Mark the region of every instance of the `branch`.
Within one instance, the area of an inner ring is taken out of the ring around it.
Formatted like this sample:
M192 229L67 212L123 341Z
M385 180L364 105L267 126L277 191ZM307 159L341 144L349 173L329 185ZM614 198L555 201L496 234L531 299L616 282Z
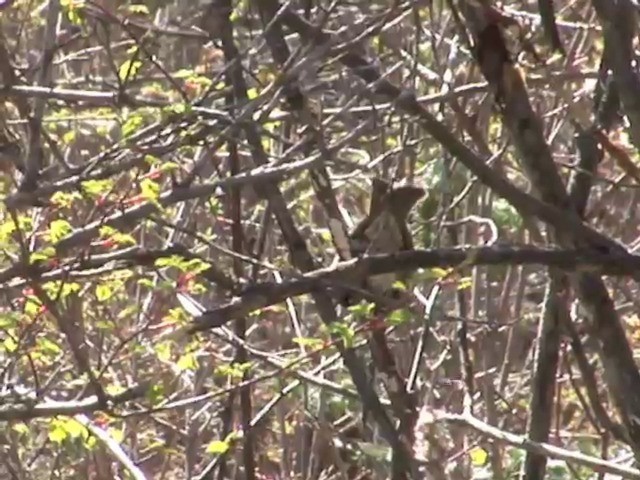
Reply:
M593 0L593 5L604 32L604 42L605 54L613 74L614 81L619 93L623 108L629 122L628 132L631 140L636 149L640 149L640 82L634 65L636 56L633 45L637 32L637 16L635 3L628 0L621 0L614 2L603 0Z
M64 401L47 400L41 403L37 403L30 398L22 399L10 402L6 399L1 399L0 406L0 421L27 421L35 418L52 417L59 415L73 416L79 414L89 414L101 410L101 406L100 401L97 395L92 395L80 400ZM111 396L107 396L109 405L112 406L130 401L137 398L143 397L149 386L148 384L142 383L129 388L121 393Z
M244 185L252 185L277 180L310 167L320 161L320 157L314 156L299 161L287 163L276 167L260 166L225 179L201 184L187 188L176 188L160 195L156 202L150 201L113 214L104 219L100 219L70 234L55 245L56 250L59 255L64 253L75 247L84 245L98 236L99 230L105 226L120 228L126 227L158 211L158 206L167 207L180 202L197 198L203 198L217 195L218 189Z
M400 110L417 119L422 127L453 156L467 168L483 183L514 206L524 216L534 216L554 227L605 251L624 251L623 247L617 242L598 232L585 224L575 215L542 201L526 193L514 185L505 177L496 173L483 158L460 141L456 135L430 113L418 102L414 92L409 90L403 90L382 77L377 68L369 61L362 56L352 51L346 51L337 59L355 74L372 87L375 92L393 102ZM319 46L334 43L334 35L320 29L300 16L292 9L284 6L281 21L305 40Z
M99 427L94 423L85 415L77 415L73 418L79 423L86 427L95 437L103 443L113 456L131 476L135 480L147 480L147 478L142 471L128 455L124 450L119 441L113 438L106 430Z
M529 247L518 248L499 246L495 247L461 247L427 250L417 250L401 252L396 254L371 256L338 263L331 267L308 272L298 278L281 283L263 283L248 287L243 294L220 306L210 310L195 318L190 330L194 332L206 330L223 325L232 319L242 317L254 311L283 301L290 297L332 288L353 289L349 285L351 280L365 276L402 271L414 271L420 268L451 267L465 263L469 265L515 265L536 264L550 266L565 270L593 270L612 275L626 275L640 271L640 256L625 254L606 254L590 249L570 249L558 250Z
M464 426L469 426L483 435L490 438L530 452L585 466L599 473L608 473L614 475L619 475L623 478L634 479L640 479L640 470L622 466L594 457L571 451L546 443L532 441L523 436L510 433L488 424L468 414L454 414L443 412L438 412L434 415L436 420Z

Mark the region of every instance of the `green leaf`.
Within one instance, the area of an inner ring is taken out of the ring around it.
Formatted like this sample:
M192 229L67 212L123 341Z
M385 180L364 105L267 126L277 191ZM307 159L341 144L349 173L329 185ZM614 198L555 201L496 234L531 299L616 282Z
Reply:
M171 257L160 258L155 261L155 266L160 268L173 267L184 273L190 273L197 274L210 268L210 264L199 259L184 259L183 257L176 255L169 256Z
M69 21L73 24L79 25L83 23L83 19L79 14L85 6L85 2L82 0L61 0L60 4L67 17Z
M97 441L95 436L91 435L92 436L87 437L84 443L86 449L90 451L94 450L97 444Z
M82 191L92 197L98 197L110 191L113 186L113 180L88 180L81 183L81 187Z
M357 442L358 446L362 449L363 453L379 461L382 461L388 458L390 454L390 448L384 445L375 444L368 442Z
M128 138L138 131L144 124L144 117L139 112L135 112L126 116L126 120L122 126L122 134L124 138Z
M72 418L60 416L51 421L49 427L49 439L53 442L59 444L69 438L78 438L82 436L88 436L88 431L86 427Z
M214 197L210 197L208 202L207 203L209 208L209 212L212 216L216 217L221 215L223 210L223 207L218 199Z
M5 330L5 331L17 327L21 319L21 315L17 312L9 311L0 312L0 329Z
M390 325L399 325L405 323L411 319L411 312L407 309L400 309L392 312L388 317L388 321Z
M6 221L0 225L0 241L5 242L10 239L11 235L16 231L16 226L14 222L12 221Z
M310 337L295 337L291 340L295 343L301 346L305 346L313 348L320 348L324 345L324 341L322 339Z
M352 347L354 342L355 336L355 332L352 326L345 323L337 322L330 325L329 329L331 333L335 336L340 337L344 343L345 347L348 348Z
M182 103L177 102L163 108L163 112L166 114L171 114L184 115L189 113L192 111L193 107L191 104L182 102Z
M61 444L59 443L61 443L66 439L68 435L65 429L60 426L56 426L56 427L50 430L48 436L49 440L55 443Z
M472 285L472 277L463 277L458 280L457 286L457 290L462 290L469 289Z
M30 253L29 260L31 264L35 264L40 261L45 261L55 257L55 249L52 247L47 247L42 250Z
M81 195L77 192L60 192L60 191L53 194L50 200L51 203L59 207L63 208L67 208L71 207L74 201L81 199Z
M440 279L444 278L449 274L451 270L449 269L443 269L438 267L430 268L430 272L433 277L433 278Z
M156 182L150 179L143 179L141 183L141 192L144 197L149 200L155 200L159 197L160 187Z
M65 132L62 137L62 142L66 145L70 145L75 140L76 136L76 131L74 130L70 130L66 132Z
M11 427L13 431L19 434L23 435L28 433L31 431L29 427L23 423L16 423Z
M119 232L118 230L110 226L106 225L101 227L100 226L99 233L100 238L108 238L115 234Z
M257 89L255 88L251 88L247 90L247 96L249 100L252 100L258 97L259 93Z
M197 74L195 73L193 69L181 69L179 70L173 74L174 78L183 79L190 78Z
M146 392L146 396L152 404L156 405L164 401L164 387L159 384L155 384Z
M101 239L108 239L112 240L114 244L121 245L135 245L136 243L135 239L129 234L123 233L112 227L106 226L102 226L99 231L99 235Z
M210 442L206 449L207 453L217 454L220 455L226 453L230 449L230 445L227 441L216 440L211 442Z
M149 7L143 4L133 4L125 7L123 8L131 14L148 15L150 14Z
M139 278L137 281L138 285L151 289L155 287L155 283L149 278Z
M154 349L158 357L162 361L168 361L171 359L172 351L171 344L168 342L162 342L155 345Z
M67 296L71 294L79 291L81 287L80 284L74 282L54 281L46 282L43 287L47 294L51 297L62 299L66 298Z
M63 349L57 344L49 339L42 337L38 337L37 343L37 347L40 352L44 355L49 356L55 356L63 352Z
M8 353L12 353L16 351L18 347L18 344L14 338L14 337L7 336L2 342L2 346L1 350L3 350Z
M193 371L197 369L198 364L196 355L193 353L189 353L180 357L177 363L178 369L182 371Z
M179 268L183 259L182 257L174 255L173 256L156 259L154 263L156 267L162 268L169 267L174 267Z
M169 161L163 163L160 167L160 171L164 173L175 171L180 169L180 167L177 163Z
M54 243L58 242L72 232L73 229L70 223L67 220L59 219L57 220L53 220L50 225L49 234L50 241Z
M37 315L40 311L41 305L40 301L36 299L28 298L24 305L24 311L27 315L32 317Z
M486 464L488 458L488 454L485 450L480 447L473 447L469 453L471 461L474 466L482 466Z
M131 59L124 61L118 70L118 76L121 82L125 82L130 79L135 78L143 63L139 60L133 60Z
M247 371L251 368L252 364L249 362L242 363L224 364L218 366L215 371L218 375L224 376L237 379L242 379Z
M71 418L65 425L66 430L71 438L79 438L88 436L88 431L86 427L82 424Z
M210 268L211 265L208 263L196 258L197 259L191 259L186 262L185 267L185 272L196 274L203 272Z
M110 285L103 283L98 285L97 284L95 291L97 300L101 302L108 300L113 295L113 291Z
M363 301L355 305L349 306L348 310L350 314L353 319L364 318L371 316L375 308L375 304L371 302L367 302Z
M510 203L503 199L499 198L494 200L493 205L493 217L499 227L512 230L516 230L522 227L522 218Z
M122 429L110 427L109 429L108 427L108 432L112 439L118 443L122 442L124 438L124 433Z

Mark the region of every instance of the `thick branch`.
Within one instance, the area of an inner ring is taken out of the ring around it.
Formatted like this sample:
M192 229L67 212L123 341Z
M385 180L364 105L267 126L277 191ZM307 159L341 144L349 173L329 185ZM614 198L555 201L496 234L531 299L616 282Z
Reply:
M296 279L279 284L267 283L251 286L241 295L233 299L228 303L206 312L195 319L191 328L192 332L201 331L220 326L231 320L248 314L255 310L279 303L290 297L330 289L349 289L350 280L358 278L363 275L375 275L400 271L414 271L419 268L454 267L462 264L471 265L514 265L535 264L552 266L565 270L594 270L603 273L626 275L640 270L640 256L630 255L609 255L586 249L553 250L530 247L526 248L499 247L476 248L462 247L432 250L421 250L407 251L391 255L376 255L339 263L334 266L309 272Z

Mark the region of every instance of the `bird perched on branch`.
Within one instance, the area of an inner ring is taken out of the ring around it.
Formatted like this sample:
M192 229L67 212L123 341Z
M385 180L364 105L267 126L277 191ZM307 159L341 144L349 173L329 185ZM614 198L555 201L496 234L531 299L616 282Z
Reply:
M413 244L407 221L409 213L419 199L425 195L425 190L417 186L407 185L392 188L389 183L379 179L374 179L373 182L369 213L356 227L350 236L351 244L351 252L354 257L365 255L390 254L413 249ZM370 287L381 293L387 293L392 291L394 283L401 278L397 273L389 273L368 278L365 282L365 286Z
M385 181L375 178L373 182L369 213L356 227L350 236L352 256L357 257L364 255L390 254L413 249L413 243L407 222L409 213L425 192L421 187L406 185L393 188ZM411 430L412 414L415 410L412 396L406 392L406 383L397 366L394 355L387 341L385 315L390 305L387 301L396 299L396 290L393 285L404 277L398 272L369 276L364 271L360 286L373 292L382 302L376 301L373 314L368 320L369 334L369 344L372 361L372 381L375 376L376 371L385 373L381 379L390 398L394 415L399 421L402 431ZM366 425L369 411L365 404L362 414L363 425ZM351 298L346 299L350 304Z
M19 120L20 116L15 106L9 102L0 103L0 174L12 175L16 168L22 171L24 170L22 157L25 147L25 140L19 133L18 128L10 124L11 121Z

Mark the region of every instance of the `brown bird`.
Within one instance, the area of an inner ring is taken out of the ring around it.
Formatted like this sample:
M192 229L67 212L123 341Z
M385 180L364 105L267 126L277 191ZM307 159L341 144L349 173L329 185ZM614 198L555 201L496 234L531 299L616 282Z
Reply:
M0 172L4 174L12 174L16 168L22 171L24 170L22 157L25 147L25 139L20 135L17 127L10 124L9 121L14 120L20 120L20 115L15 106L9 102L5 102L0 105Z
M413 244L407 221L409 213L416 203L426 192L421 188L409 185L393 188L385 181L374 178L369 213L357 226L350 236L352 256L356 257L364 255L389 254L413 249ZM401 425L408 425L409 414L415 410L411 397L406 392L406 384L397 367L393 353L388 344L386 336L386 324L384 319L389 307L394 308L387 301L396 299L396 290L393 284L404 277L396 272L362 278L360 286L372 290L382 301L376 303L373 315L369 320L370 333L369 340L373 368L371 373L374 377L376 371L385 373L381 379L392 403L392 408ZM363 425L367 425L369 412L365 405L362 414ZM395 475L403 479L405 475Z
M408 214L425 192L422 188L409 185L393 188L385 181L378 179L374 179L369 214L356 227L350 236L351 242L351 253L355 257L365 254L373 255L378 254L389 254L413 249L413 243L407 223ZM401 278L395 273L372 276L365 283L376 290L383 293L391 291L394 283Z

